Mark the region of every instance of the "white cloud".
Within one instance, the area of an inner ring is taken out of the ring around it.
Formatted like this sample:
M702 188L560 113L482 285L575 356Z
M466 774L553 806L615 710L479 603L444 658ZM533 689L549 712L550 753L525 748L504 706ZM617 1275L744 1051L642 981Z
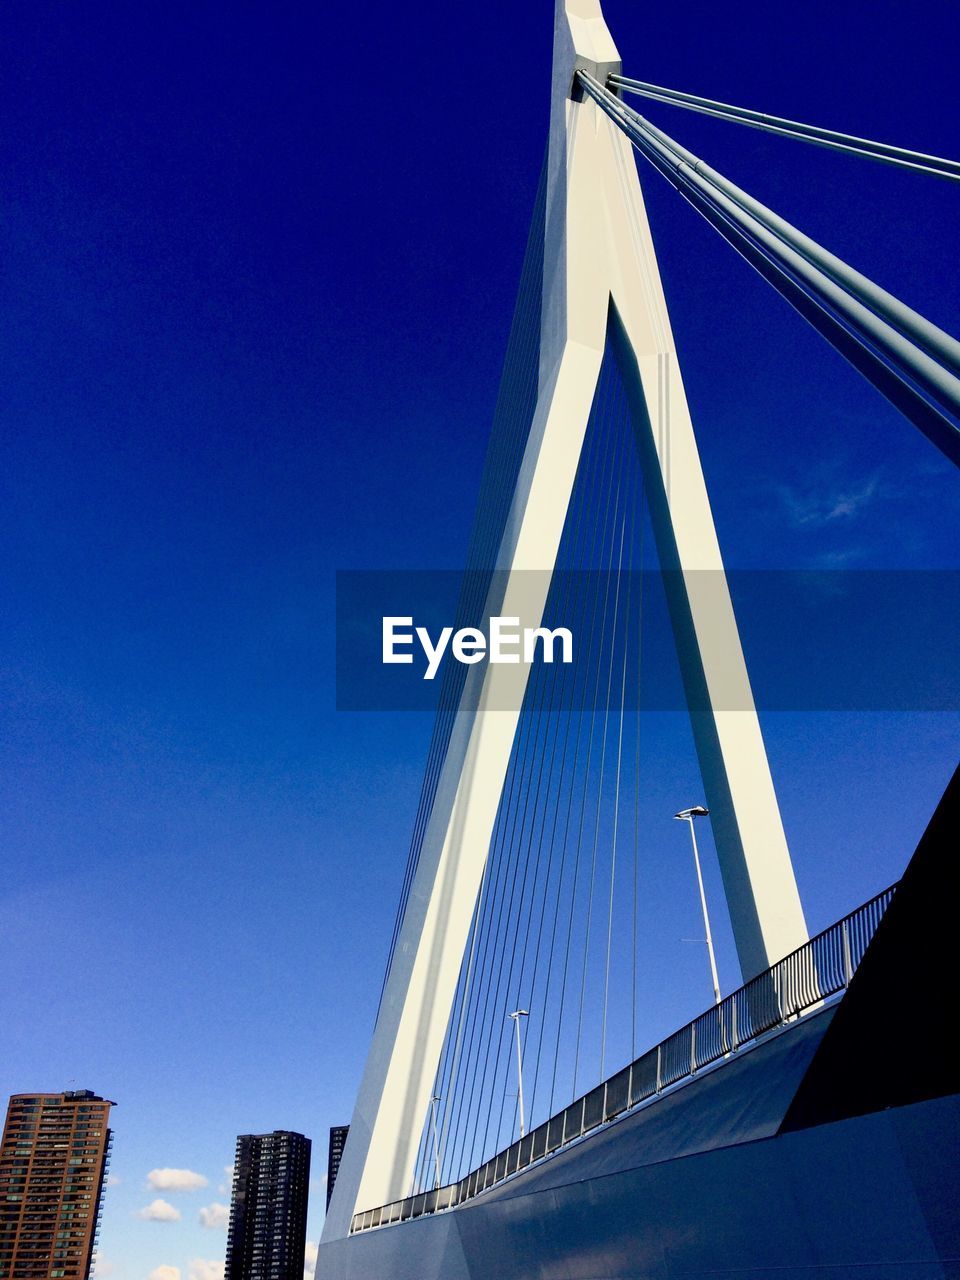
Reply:
M783 485L779 489L781 500L792 524L799 527L804 526L822 527L839 520L848 520L859 515L863 508L885 494L879 472L858 483L854 482L840 485L810 487L802 490Z
M181 1272L179 1268L171 1265L163 1264L152 1270L149 1274L148 1280L181 1280Z
M157 1198L148 1205L137 1211L135 1216L148 1221L167 1222L178 1221L181 1217L180 1210L161 1198Z
M318 1246L317 1242L307 1240L305 1246L305 1255L304 1276L305 1280L311 1280L314 1274L317 1261L318 1251Z
M110 1173L106 1175L105 1186L110 1187L116 1187L122 1184L122 1180L118 1175Z
M97 1252L94 1256L93 1268L91 1274L99 1280L105 1280L114 1273L116 1269L114 1263L104 1255Z
M218 1190L219 1194L224 1195L229 1194L232 1188L232 1184L236 1167L232 1164L223 1167L223 1171L226 1176L226 1182L219 1185Z
M188 1276L190 1280L223 1280L225 1264L223 1260L211 1260L196 1258L191 1261Z
M215 1202L199 1210L199 1221L201 1226L211 1229L226 1229L229 1218L229 1207L221 1203Z
M150 1171L147 1176L147 1184L154 1189L174 1192L197 1190L208 1186L208 1179L201 1174L187 1169L169 1168L158 1168Z

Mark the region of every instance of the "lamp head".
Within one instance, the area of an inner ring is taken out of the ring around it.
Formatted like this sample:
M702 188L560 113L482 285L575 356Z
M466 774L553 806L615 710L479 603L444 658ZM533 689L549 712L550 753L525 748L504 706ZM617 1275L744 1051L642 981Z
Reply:
M708 816L709 810L703 806L695 806L683 810L674 815L675 819L689 821L697 817Z

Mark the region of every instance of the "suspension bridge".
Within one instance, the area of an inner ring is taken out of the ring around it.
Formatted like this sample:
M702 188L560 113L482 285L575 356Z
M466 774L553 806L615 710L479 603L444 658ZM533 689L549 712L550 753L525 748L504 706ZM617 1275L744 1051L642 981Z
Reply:
M946 993L949 882L957 827L957 782L952 783L901 881L810 938L773 784L681 376L636 165L661 175L795 311L949 460L960 463L960 343L704 162L627 102L639 99L680 108L913 173L917 181L960 182L960 163L627 78L596 0L557 0L550 129L458 609L458 626L480 627L497 615L530 627L570 625L581 646L572 672L553 664L446 666L373 1039L321 1241L318 1277L619 1277L724 1274L947 1276L960 1267L960 1239L944 1208L956 1194L957 1069L937 1037ZM656 1043L645 1043L639 1018L641 766L650 747L641 734L644 618L659 591L670 624L707 806L677 816L710 820L743 984L713 1004ZM911 1032L891 1044L883 1011L896 996L911 1005Z

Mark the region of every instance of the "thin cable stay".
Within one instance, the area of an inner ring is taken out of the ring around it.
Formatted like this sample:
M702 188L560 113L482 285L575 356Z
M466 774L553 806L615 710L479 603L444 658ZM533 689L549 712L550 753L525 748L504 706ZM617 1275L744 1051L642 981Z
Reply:
M541 170L515 308L494 415L467 558L467 567L456 613L456 627L479 624L509 510L510 499L520 466L536 403L540 326L540 302L543 265L546 186L546 159ZM426 767L380 994L381 1002L420 855L465 681L465 667L457 663L445 665Z
M635 1055L638 1015L636 939L641 837L634 788L639 786L639 708L644 500L632 423L613 352L604 360L545 618L570 624L582 643L575 668L538 663L531 674L429 1108L424 1119L410 1190L412 1195L458 1179L511 1140L519 1125L518 1086L509 1011L528 1009L523 1048L526 1114L531 1130L602 1077L609 1062L623 1063Z

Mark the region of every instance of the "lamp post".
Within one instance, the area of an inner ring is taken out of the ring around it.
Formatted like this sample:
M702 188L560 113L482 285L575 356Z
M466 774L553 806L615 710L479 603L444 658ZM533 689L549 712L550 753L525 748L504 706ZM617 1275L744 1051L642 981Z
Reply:
M674 815L676 820L686 821L689 825L702 910L715 999L718 1005L721 1001L720 986L712 938L700 861L694 827L694 819L707 816L709 812L704 806L695 806L683 810Z
M436 1095L432 1095L431 1100L432 1134L433 1140L435 1172L435 1189L439 1189L441 1176L439 1147L437 1130L436 1111L437 1104L441 1099Z
M524 1101L523 1094L522 1063L520 1028L520 1018L530 1016L527 1010L519 1009L506 1015L514 1022L516 1037L516 1044L518 1079L519 1125L519 1135L521 1139L525 1136Z

